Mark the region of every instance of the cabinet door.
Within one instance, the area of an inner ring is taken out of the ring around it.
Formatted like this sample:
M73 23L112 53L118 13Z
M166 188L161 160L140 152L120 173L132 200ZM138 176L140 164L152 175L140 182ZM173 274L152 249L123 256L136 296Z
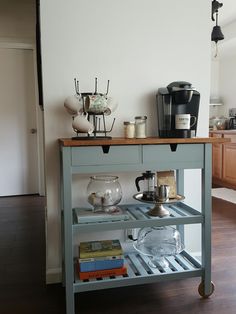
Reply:
M216 143L212 145L212 174L213 178L220 179L222 178L222 171L223 157L223 153L222 144L218 144ZM223 137L221 136L223 135L214 133L213 132L212 137Z
M222 144L215 144L213 145L212 156L212 174L213 178L221 179L222 177Z
M226 182L231 184L235 186L236 184L236 169L235 165L236 155L236 135L234 135L230 134L232 135L227 135L223 136L226 138L230 138L231 139L231 143L229 143L223 144L223 180Z

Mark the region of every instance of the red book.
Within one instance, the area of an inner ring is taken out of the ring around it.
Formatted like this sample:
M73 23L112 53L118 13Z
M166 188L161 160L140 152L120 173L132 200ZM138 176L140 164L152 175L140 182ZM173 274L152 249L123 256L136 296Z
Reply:
M83 280L95 278L109 277L112 276L118 276L127 274L127 267L123 266L125 267L119 268L110 269L94 271L86 272L80 272L79 270L79 276L80 280Z

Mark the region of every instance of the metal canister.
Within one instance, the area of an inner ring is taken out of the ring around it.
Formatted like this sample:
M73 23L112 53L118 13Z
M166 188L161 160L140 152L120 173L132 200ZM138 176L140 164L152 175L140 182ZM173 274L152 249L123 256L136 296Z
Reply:
M156 197L159 202L165 202L169 200L169 198L170 186L168 185L159 185L158 187L157 185L156 192Z

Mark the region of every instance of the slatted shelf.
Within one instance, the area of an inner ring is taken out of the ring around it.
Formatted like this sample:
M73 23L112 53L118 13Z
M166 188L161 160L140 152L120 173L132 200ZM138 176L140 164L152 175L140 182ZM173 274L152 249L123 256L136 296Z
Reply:
M151 259L149 257L142 255L137 252L132 252L125 254L125 263L127 267L127 275L107 277L97 279L81 280L79 279L75 270L74 292L78 292L102 289L125 286L143 284L154 282L157 282L159 278L159 280L172 280L193 277L197 277L202 275L203 271L200 262L194 259L190 254L184 251L179 254L175 256L166 257L169 263L169 267L167 269L163 269L159 264L156 269L150 266Z
M86 232L93 231L101 231L118 229L137 228L148 226L178 225L183 224L188 224L203 223L203 217L201 213L182 202L169 205L164 205L170 212L170 216L161 218L148 215L148 211L155 205L151 206L148 204L137 204L121 205L120 207L124 209L128 213L129 217L129 220L113 221L92 222L86 223L78 223L74 213L74 222L73 227L74 231Z

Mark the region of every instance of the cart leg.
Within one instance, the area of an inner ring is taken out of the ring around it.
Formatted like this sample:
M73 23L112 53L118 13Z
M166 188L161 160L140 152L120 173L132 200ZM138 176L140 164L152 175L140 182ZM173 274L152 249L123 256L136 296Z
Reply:
M211 281L211 209L212 211L211 191L212 181L211 183L212 171L211 173L212 165L211 161L212 151L211 144L205 144L204 149L205 149L204 156L204 166L202 170L202 212L204 219L202 226L202 266L204 272L202 278L202 282L199 287L199 292L201 296L206 297L210 296L214 292L213 285Z
M176 176L177 190L178 188L177 193L181 195L184 195L184 171L183 169L179 169L177 170L176 171ZM185 232L184 225L179 225L176 227L180 234L182 243L186 242L185 241Z
M65 266L64 265L65 273L65 278L66 310L66 314L75 314L74 303L74 293L73 289L74 275L73 252L73 234L72 227L73 223L72 210L72 204L71 200L72 190L71 191L72 182L70 168L70 162L71 164L70 155L70 147L63 147L63 165L62 172L64 185L63 183L63 219L64 241L64 251L63 251Z

